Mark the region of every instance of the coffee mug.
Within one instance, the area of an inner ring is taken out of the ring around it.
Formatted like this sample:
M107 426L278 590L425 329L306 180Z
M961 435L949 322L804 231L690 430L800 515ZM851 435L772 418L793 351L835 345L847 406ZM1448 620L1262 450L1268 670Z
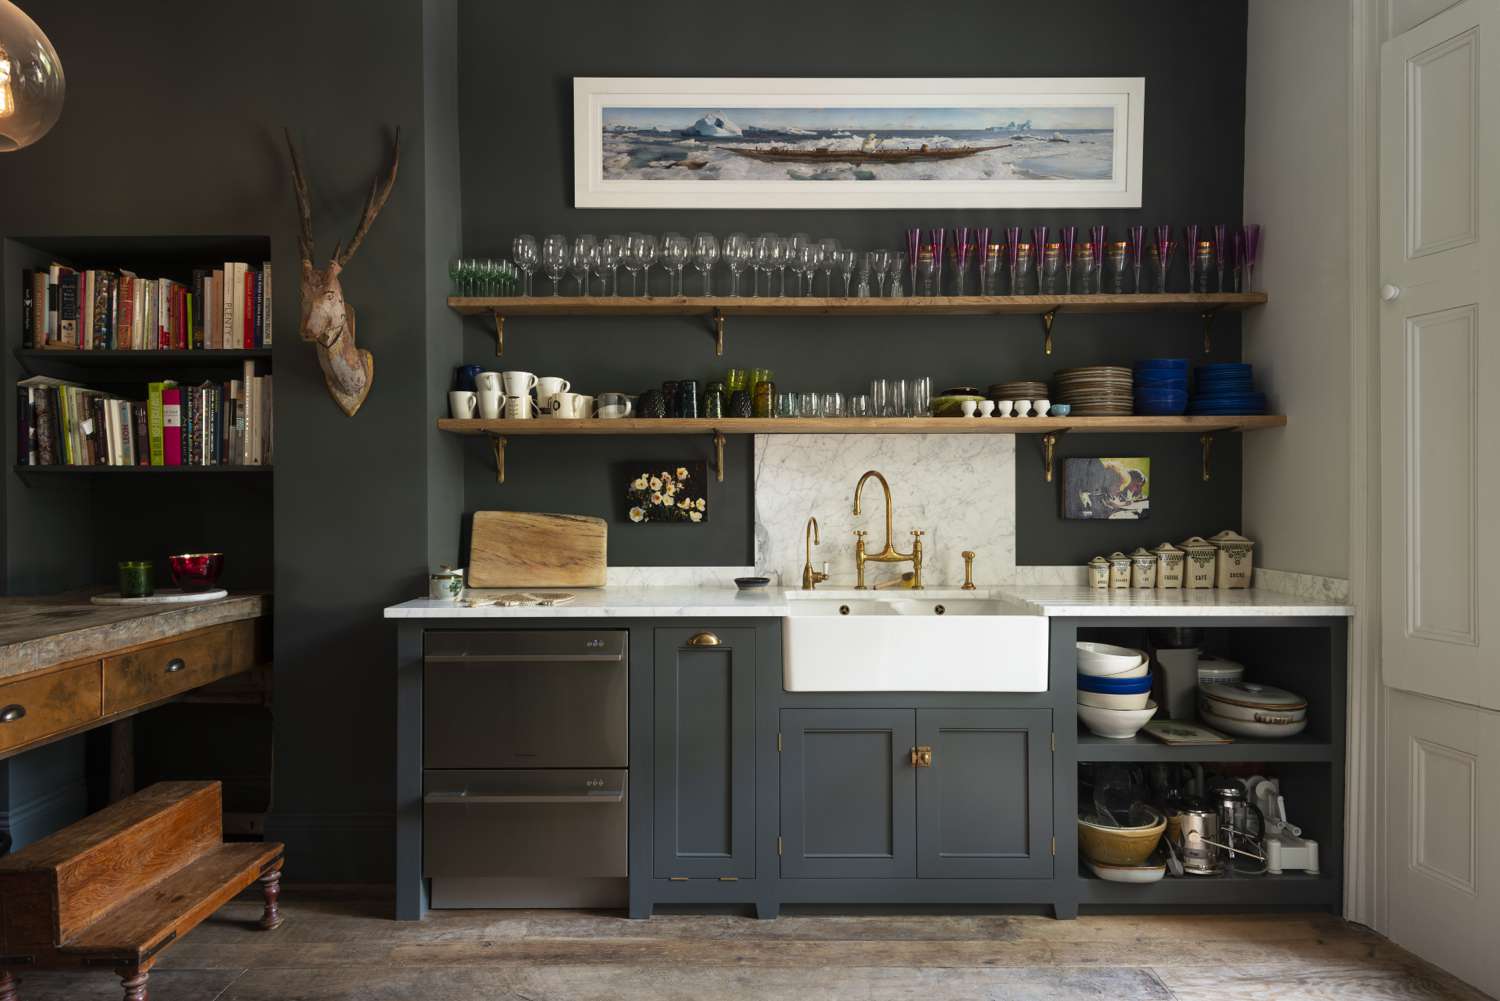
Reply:
M491 390L482 388L477 392L479 414L483 419L491 420L499 418L506 399L498 388Z
M449 391L448 397L451 416L456 419L474 419L477 401L475 392L463 390Z
M573 394L573 414L575 418L585 419L594 417L595 397L583 394Z
M488 391L499 393L503 391L501 373L490 371L477 373L474 382L474 390L481 393Z
M571 391L571 383L566 379L559 377L541 377L536 380L537 399L540 410L545 414L552 411L551 403L557 395Z
M524 419L529 419L537 414L537 406L533 398L529 394L520 396L507 396L502 407L502 416L507 420Z
M455 371L455 389L472 392L476 390L476 378L482 372L482 367L478 365L465 365L458 367Z
M633 412L633 403L627 394L610 392L600 394L597 398L597 417L603 419L621 419L630 417Z
M509 371L501 373L502 389L507 397L520 397L528 394L537 387L538 381L536 376L532 373L519 371Z

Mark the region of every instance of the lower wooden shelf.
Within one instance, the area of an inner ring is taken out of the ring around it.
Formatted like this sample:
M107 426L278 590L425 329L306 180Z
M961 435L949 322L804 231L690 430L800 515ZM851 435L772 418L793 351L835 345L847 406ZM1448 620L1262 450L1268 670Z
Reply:
M682 418L468 420L443 418L436 423L441 431L471 435L547 436L741 434L999 434L1006 435L1076 433L1203 433L1247 431L1285 427L1286 415L1245 415L1241 416L1145 416L1033 418Z
M1332 762L1335 757L1335 748L1323 738L1304 734L1291 738L1275 740L1256 740L1237 738L1230 744L1187 746L1170 746L1143 733L1127 740L1098 737L1080 728L1078 736L1078 761L1084 762Z
M1292 910L1324 909L1338 900L1341 893L1340 881L1328 873L1317 875L1295 872L1273 875L1169 876L1155 883L1140 885L1106 881L1093 876L1085 867L1079 866L1079 902L1084 905L1165 907L1169 906L1232 907L1239 909Z

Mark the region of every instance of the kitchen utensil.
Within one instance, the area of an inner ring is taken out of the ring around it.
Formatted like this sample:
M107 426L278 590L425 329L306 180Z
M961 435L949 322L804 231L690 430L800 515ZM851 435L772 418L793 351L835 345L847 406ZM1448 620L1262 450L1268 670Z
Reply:
M1306 729L1308 722L1305 718L1301 720L1287 723L1268 723L1242 720L1218 715L1209 708L1210 703L1200 699L1199 708L1200 718L1205 724L1223 732L1236 736L1257 739L1284 739L1298 735Z
M1131 583L1133 588L1142 589L1152 589L1156 586L1157 559L1154 553L1146 550L1142 547L1138 547L1131 555L1132 568L1131 573Z
M429 598L435 600L458 601L464 589L464 572L444 565L436 572L429 576Z
M1230 864L1239 870L1256 872L1264 870L1265 856L1263 844L1266 826L1264 816L1259 808L1249 800L1245 787L1236 779L1228 778L1211 787L1207 793L1210 805L1215 809L1219 836L1219 847L1229 855Z
M501 373L502 388L508 398L519 397L529 395L538 385L538 379L534 374L522 371L507 371Z
M974 417L976 412L977 402L973 400L963 400L960 404L960 411L963 417L968 418Z
M1011 417L1014 409L1014 401L1008 399L994 400L995 408L994 416L1002 418L1007 418Z
M976 404L977 416L984 418L988 418L993 414L996 405L993 401L987 400L981 400Z
M558 394L571 391L571 382L565 378L548 376L535 379L535 384L538 406L543 413L556 412L552 405Z
M679 384L675 379L661 382L661 392L666 411L666 418L677 418L681 416L680 409Z
M1162 542L1153 550L1158 562L1156 580L1156 587L1160 589L1182 589L1186 554L1181 550L1167 542ZM1157 643L1157 645L1170 647L1187 646L1198 646L1197 642L1184 644L1176 642ZM1153 631L1153 637L1156 632L1169 633L1174 630ZM1201 630L1196 630L1196 634L1201 638ZM1179 627L1174 627L1178 631L1186 631Z
M1131 558L1117 551L1110 554L1108 558L1110 565L1110 585L1112 589L1127 589L1130 583L1131 563Z
M1089 641L1079 641L1075 645L1079 673L1096 676L1106 676L1119 674L1137 666L1143 662L1144 652L1137 649Z
M1302 696L1280 688L1241 681L1209 685L1201 689L1201 697L1211 704L1210 708L1219 715L1234 719L1281 724L1304 719L1308 704Z
M639 406L639 416L643 418L664 418L666 414L666 405L665 398L659 389L650 389L640 394L638 402Z
M1217 550L1213 544L1198 536L1193 536L1178 545L1186 553L1184 585L1188 589L1208 589L1214 587Z
M1098 817L1080 816L1077 822L1080 851L1087 860L1118 866L1138 866L1144 864L1155 850L1166 827L1166 816L1159 811L1145 804L1137 804L1131 809L1130 826L1119 826L1102 822Z
M151 595L135 597L125 597L118 594L98 594L90 597L91 604L111 606L116 605L140 606L151 605L169 605L199 603L213 601L228 597L229 592L221 587L195 592L187 592L177 589L162 588L157 590Z
M597 587L605 585L606 570L607 524L602 518L571 515L502 511L476 511L473 518L468 566L469 587Z
M1144 708L1130 710L1103 708L1080 703L1077 707L1078 717L1095 736L1113 739L1128 739L1134 737L1138 732L1156 713L1158 707L1154 701L1148 701Z
M1194 804L1183 809L1173 818L1174 827L1177 832L1176 849L1182 860L1184 872L1190 875L1219 875L1222 871L1222 854L1215 843L1219 835L1216 813L1200 804Z
M477 374L474 379L474 390L479 393L490 392L503 393L503 385L500 372L486 371Z
M454 389L473 392L477 389L477 378L483 370L480 365L466 365L455 368L455 376Z
M1076 684L1079 691L1113 694L1136 694L1149 691L1151 687L1151 679L1148 673L1129 677L1124 676L1102 677L1079 674L1076 679Z
M168 561L173 582L184 592L194 592L208 590L215 587L223 571L224 557L223 552L209 552L205 553L179 554L169 556Z
M1091 587L1098 589L1108 589L1110 573L1109 561L1101 556L1096 556L1088 563L1089 578Z

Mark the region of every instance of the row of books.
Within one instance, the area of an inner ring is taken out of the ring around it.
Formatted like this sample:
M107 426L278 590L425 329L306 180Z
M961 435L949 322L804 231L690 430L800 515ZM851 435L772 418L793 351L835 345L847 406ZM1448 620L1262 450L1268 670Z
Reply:
M76 384L39 375L17 383L18 425L18 462L30 466L73 465L156 466L270 465L273 459L272 376L254 374L252 362L247 362L242 379L185 386L169 381L149 383L145 400L132 400Z
M142 278L126 270L76 269L55 262L45 269L27 269L22 276L23 343L26 347L71 350L202 350L262 348L272 345L272 269L269 261L256 268L241 262L227 262L219 269L195 269L188 285L166 278Z

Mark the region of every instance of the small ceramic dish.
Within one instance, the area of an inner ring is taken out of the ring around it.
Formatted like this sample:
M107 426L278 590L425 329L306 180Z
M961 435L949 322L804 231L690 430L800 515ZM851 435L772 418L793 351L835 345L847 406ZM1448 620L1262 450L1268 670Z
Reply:
M1140 663L1144 655L1139 649L1094 642L1082 641L1075 644L1079 674L1094 676L1108 676L1132 669Z
M1078 716L1088 730L1096 736L1112 739L1130 739L1156 714L1157 706L1154 701L1147 701L1145 708L1133 710L1109 709L1081 704L1077 707Z
M1078 704L1113 710L1139 710L1145 708L1150 700L1150 691L1137 693L1121 694L1080 691L1076 694Z
M1219 715L1211 710L1209 700L1200 700L1200 710L1201 722L1217 730L1235 736L1250 738L1273 739L1284 739L1301 733L1308 725L1308 719L1285 723L1267 723L1235 719Z
M1064 403L1059 403L1052 406L1047 416L1059 418L1068 416L1071 412L1071 405Z
M1167 868L1165 861L1161 860L1159 854L1154 854L1145 864L1134 866L1112 865L1085 858L1085 862L1096 877L1106 881L1135 884L1146 884L1158 882L1165 876Z
M742 590L752 590L766 588L770 582L770 577L754 576L756 577L738 577L733 579L738 588Z

